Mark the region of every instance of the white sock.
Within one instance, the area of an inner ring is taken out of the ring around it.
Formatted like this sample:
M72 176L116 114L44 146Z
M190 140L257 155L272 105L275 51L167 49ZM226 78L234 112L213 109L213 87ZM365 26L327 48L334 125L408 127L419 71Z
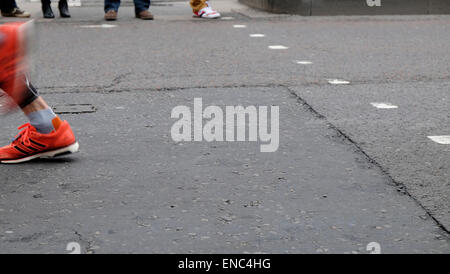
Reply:
M52 123L54 118L57 117L56 115L51 108L46 109L30 113L27 116L29 120L31 125L36 128L36 129L39 133L46 134L50 133L54 130L55 130L53 123Z

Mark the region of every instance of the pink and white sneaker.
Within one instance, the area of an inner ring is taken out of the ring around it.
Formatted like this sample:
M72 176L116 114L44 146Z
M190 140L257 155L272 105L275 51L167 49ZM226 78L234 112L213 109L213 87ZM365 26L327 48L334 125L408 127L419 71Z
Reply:
M221 14L216 11L212 9L208 1L206 2L207 6L207 7L204 8L197 12L194 12L194 17L196 17L208 19L215 19L220 18Z

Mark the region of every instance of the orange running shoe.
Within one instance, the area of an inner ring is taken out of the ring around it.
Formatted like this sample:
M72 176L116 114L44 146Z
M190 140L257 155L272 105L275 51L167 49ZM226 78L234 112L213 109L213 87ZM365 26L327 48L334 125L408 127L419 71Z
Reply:
M22 101L27 83L26 76L29 70L28 63L28 51L30 47L29 43L32 25L32 21L27 22L14 22L2 24L0 26L0 88L19 105Z
M23 129L15 138L11 144L0 149L0 163L7 164L13 164L26 162L38 158L50 158L77 152L79 147L71 128L67 121L62 121L57 117L52 121L56 129L48 134L42 134L36 131L36 130L32 125L28 123L18 128Z

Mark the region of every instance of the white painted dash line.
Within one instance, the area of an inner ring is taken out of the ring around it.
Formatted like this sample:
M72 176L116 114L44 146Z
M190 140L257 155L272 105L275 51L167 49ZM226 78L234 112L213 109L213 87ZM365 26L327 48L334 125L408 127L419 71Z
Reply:
M267 36L264 34L250 34L249 36L253 38L261 38Z
M428 136L428 138L435 142L439 144L450 145L450 135L443 135L441 136Z
M284 50L288 49L288 47L281 45L272 45L268 47L269 49L276 50Z
M310 61L303 60L305 61L295 61L297 64L306 65L314 64Z
M224 20L234 20L234 17L222 17L219 19Z
M373 102L371 103L369 103L373 106L379 109L396 109L399 107L390 103Z
M234 28L245 28L248 26L244 25L233 25Z
M350 84L350 82L345 80L337 79L328 79L328 83L334 85L345 85Z
M81 7L82 5L81 0L68 0L68 6L71 7Z
M116 25L106 24L103 24L99 25L82 25L79 27L84 28L114 28L118 26Z

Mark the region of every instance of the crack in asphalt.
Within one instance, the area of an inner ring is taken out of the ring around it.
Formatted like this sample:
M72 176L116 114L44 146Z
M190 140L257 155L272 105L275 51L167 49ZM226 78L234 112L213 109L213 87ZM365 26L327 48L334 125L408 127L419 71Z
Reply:
M70 94L68 93L75 94L81 94L96 93L101 94L118 93L150 91L150 92L173 91L181 90L198 89L219 89L242 88L272 88L283 87L286 85L274 84L265 84L247 85L230 85L208 86L200 86L178 87L174 87L148 88L137 88L129 89L125 88L121 89L115 89L105 90L102 88L98 88L95 90L84 92L79 90L75 91L47 92L41 92L41 94ZM50 89L50 87L44 89ZM75 88L74 86L70 88Z
M115 86L116 85L120 84L127 76L134 74L131 72L127 72L129 73L124 73L117 76L112 80L111 84L107 85L108 86L103 86L104 89L109 89Z
M205 89L209 88L214 89L225 88L255 88L262 87L273 88L290 86L291 87L308 87L312 86L319 87L329 86L330 84L324 79L313 82L308 82L301 84L292 84L288 82L273 83L251 84L216 85L182 86L151 88L124 88L116 89L115 86L123 82L131 73L126 73L118 76L113 79L110 84L106 85L68 86L46 86L38 87L38 89L45 91L40 91L41 94L87 94L91 93L96 94L96 93L100 94L128 92L153 91L169 91L195 89ZM395 84L404 83L415 83L446 82L450 81L450 76L432 78L424 76L419 76L406 80L364 80L354 81L350 79L345 79L351 82L349 85ZM47 91L45 90L55 89L58 91Z

